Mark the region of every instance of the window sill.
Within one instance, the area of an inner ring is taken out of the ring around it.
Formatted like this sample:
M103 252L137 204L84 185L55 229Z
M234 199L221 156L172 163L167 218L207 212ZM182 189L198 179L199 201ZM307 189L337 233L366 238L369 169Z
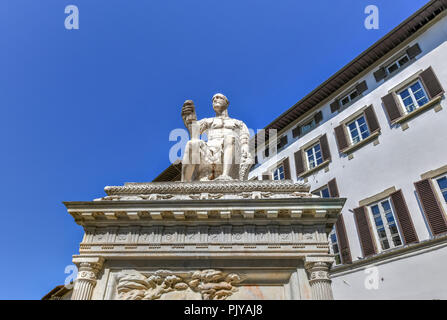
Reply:
M331 160L329 159L327 160L326 160L319 165L298 175L299 178L304 178L315 172L316 172L324 168L329 164Z
M367 144L378 137L381 134L380 129L372 133L371 135L357 143L348 147L348 148L342 150L342 153L349 154L361 147Z
M444 95L439 95L424 105L418 108L410 113L403 116L395 120L392 124L400 124L407 121L417 115L423 112L437 104L442 100L443 96Z

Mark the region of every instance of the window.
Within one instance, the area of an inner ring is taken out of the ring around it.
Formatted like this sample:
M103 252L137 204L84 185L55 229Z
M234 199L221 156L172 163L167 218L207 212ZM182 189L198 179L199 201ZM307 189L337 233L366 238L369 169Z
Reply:
M307 133L312 130L312 129L316 127L316 122L314 117L312 120L308 122L301 126L301 135L303 135Z
M436 179L438 185L445 201L447 204L447 176L443 176L443 177Z
M345 96L340 99L340 104L341 106L345 106L346 105L352 101L357 97L360 96L356 88L355 90L354 90Z
M370 133L364 115L363 115L358 118L352 122L347 125L347 126L349 130L352 144L355 144L363 140L369 136L370 136Z
M284 167L285 166L281 165L273 171L273 180L284 180L285 178Z
M337 238L336 232L335 225L332 230L329 234L329 241L330 253L334 255L335 255L335 265L337 265L341 264L341 259Z
M385 250L396 247L401 245L402 243L393 211L390 200L386 199L379 202L370 206L370 209L374 223L377 238L382 250Z
M420 107L427 103L429 100L426 93L420 80L418 80L403 90L398 93L400 99L406 113L410 113Z
M386 67L387 74L389 75L398 70L403 66L409 62L410 60L409 56L406 53L405 55L401 57Z
M305 150L307 161L308 166L308 170L312 169L317 166L323 163L322 153L321 150L320 143L317 143L310 148L306 150Z

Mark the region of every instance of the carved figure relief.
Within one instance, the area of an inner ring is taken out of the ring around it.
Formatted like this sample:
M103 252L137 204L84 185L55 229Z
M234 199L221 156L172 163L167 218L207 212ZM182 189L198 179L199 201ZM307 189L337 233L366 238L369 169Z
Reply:
M172 272L168 270L159 270L149 274L147 276L135 270L122 271L118 276L117 293L118 291L118 299L125 300L149 300L160 299L164 295L172 292L183 293L186 299L189 293L200 294L202 300L220 300L225 299L237 291L236 284L241 282L241 277L234 273L230 274L226 274L221 271L212 269L205 270L190 272L186 275Z

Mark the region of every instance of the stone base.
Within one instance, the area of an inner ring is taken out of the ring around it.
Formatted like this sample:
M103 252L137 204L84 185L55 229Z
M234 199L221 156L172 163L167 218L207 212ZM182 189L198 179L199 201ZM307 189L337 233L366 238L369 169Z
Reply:
M80 255L74 257L74 261L84 270L88 270L88 262L80 262L97 257L104 261L102 268L91 265L95 280L87 279L91 299L331 299L330 282L327 272L333 259L329 254L327 234L335 222L345 200L320 198L310 194L308 186L290 181L247 181L217 182L213 181L188 183L129 183L119 187L106 187L107 197L87 202L66 202L67 209L77 223L84 227L85 235L80 247ZM84 297L87 295L74 292L73 296Z

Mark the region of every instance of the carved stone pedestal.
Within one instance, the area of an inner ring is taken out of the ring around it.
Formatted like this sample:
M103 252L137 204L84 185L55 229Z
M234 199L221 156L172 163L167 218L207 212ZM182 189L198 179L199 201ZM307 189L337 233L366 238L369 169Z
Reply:
M86 231L80 247L80 255L73 257L79 268L79 277L75 284L72 299L333 299L328 271L333 259L329 254L327 235L337 218L345 200L320 198L310 194L308 186L290 181L244 181L222 182L210 182L142 183L128 183L123 186L105 188L107 197L87 202L66 202L67 210Z

